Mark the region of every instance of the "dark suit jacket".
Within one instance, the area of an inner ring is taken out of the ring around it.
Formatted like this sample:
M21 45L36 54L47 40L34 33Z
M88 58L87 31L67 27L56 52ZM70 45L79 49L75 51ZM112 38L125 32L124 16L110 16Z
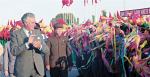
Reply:
M11 34L11 41L10 46L11 50L10 48L12 54L17 57L16 58L14 69L14 75L18 77L29 77L31 75L32 71L33 67L34 69L34 63L35 65L35 66L39 74L43 76L44 74L44 68L42 59L41 54L42 53L48 53L49 50L47 46L42 38L41 32L37 30L32 31L32 34L37 35L36 38L35 36L33 41L40 41L42 46L41 52L39 49L35 48L32 46L31 45L29 49L28 50L25 44L27 41L28 43L28 38L23 30L23 28L22 28L16 31Z
M65 36L60 37L62 38L57 38L54 36L50 36L52 37L49 37L47 41L47 45L49 48L49 53L47 54L45 54L45 63L46 67L48 65L50 65L51 68L64 67L64 68L69 66L73 66L72 58L72 54L71 54L69 41L67 37Z

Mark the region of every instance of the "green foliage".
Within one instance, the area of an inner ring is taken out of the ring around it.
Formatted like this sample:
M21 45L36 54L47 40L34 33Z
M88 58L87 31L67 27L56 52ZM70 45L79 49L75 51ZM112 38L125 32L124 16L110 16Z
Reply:
M54 19L53 17L51 20L51 23L57 23L57 19L64 19L64 22L67 23L67 19L69 19L69 23L72 23L77 24L76 19L73 14L74 13L62 13L64 14L60 13L56 15ZM63 17L64 16L66 17Z
M51 23L57 23L57 19L56 18L52 18Z

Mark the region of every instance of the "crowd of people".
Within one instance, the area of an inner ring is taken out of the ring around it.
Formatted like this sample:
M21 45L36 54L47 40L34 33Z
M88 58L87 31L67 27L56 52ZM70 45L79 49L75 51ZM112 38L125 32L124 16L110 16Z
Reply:
M21 20L24 26L20 29L16 27L12 27L10 31L11 35L10 41L5 43L4 47L0 46L0 56L3 52L4 62L4 72L5 76L16 77L46 77L46 70L50 71L50 77L68 77L68 71L72 70L73 63L72 59L73 57L72 52L76 52L76 65L79 75L78 77L146 77L150 76L149 59L150 59L149 54L150 54L149 50L150 42L150 32L149 21L147 17L145 21L141 21L145 19L135 13L129 15L128 19L124 19L119 16L115 17L110 17L102 16L99 22L92 23L89 19L86 23L79 25L72 24L72 26L66 26L64 32L64 25L61 23L57 23L53 26L54 30L54 34L47 38L47 34L43 32L38 23L36 23L35 17L33 13L27 13L22 16ZM0 64L0 68L2 68L1 66Z

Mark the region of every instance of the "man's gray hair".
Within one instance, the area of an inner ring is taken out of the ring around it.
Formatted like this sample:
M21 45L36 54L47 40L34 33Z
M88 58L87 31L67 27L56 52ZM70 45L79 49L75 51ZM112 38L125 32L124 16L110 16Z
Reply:
M24 26L24 21L28 22L27 21L27 18L30 17L35 18L35 15L32 13L26 13L22 16L21 20Z

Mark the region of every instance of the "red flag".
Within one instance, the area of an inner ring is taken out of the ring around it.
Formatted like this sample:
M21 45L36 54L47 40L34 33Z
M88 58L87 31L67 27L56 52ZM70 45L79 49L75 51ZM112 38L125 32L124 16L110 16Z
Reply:
M19 25L21 27L23 27L23 25L21 21L22 20L18 21L15 22L16 26Z
M92 6L93 4L93 0L92 1Z
M38 22L41 23L42 23L43 19Z
M86 0L84 0L84 6L86 6Z
M120 19L121 19L121 18L118 11L117 12L117 18Z
M95 0L95 3L97 3L97 0Z
M65 0L62 0L62 5L63 3L62 7L62 9L65 4Z
M9 24L9 19L8 22L7 27Z
M10 22L11 27L15 27L14 26L12 22L12 19Z
M101 15L100 13L99 23L101 20Z
M62 5L63 3L62 7L62 9L64 5L69 6L70 2L69 4L69 0L62 0Z
M87 0L87 4L88 4L88 0Z
M14 27L15 25L15 18L14 20Z
M117 17L120 17L118 10L117 12Z
M73 0L70 0L70 6L73 2Z
M62 20L64 19L57 19L57 22L60 23L67 25L69 24L67 24Z
M50 23L50 25L52 28L55 24L56 23Z
M109 18L112 18L110 11L109 13Z

